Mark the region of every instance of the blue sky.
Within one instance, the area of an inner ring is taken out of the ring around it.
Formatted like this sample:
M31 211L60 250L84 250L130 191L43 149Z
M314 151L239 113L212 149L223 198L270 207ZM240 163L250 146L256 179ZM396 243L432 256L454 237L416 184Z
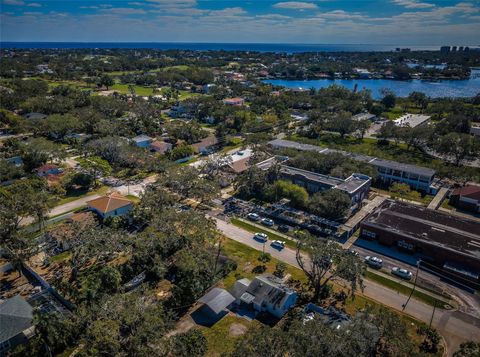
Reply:
M95 0L88 1L72 0L0 0L1 8L0 41L71 41L122 42L200 42L277 43L366 44L421 45L480 45L480 1L383 0L309 1L229 0L225 1L205 0Z

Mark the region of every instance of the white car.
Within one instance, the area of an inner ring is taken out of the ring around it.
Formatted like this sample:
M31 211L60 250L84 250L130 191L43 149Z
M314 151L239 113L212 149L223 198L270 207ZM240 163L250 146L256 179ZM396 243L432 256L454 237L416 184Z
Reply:
M373 256L368 256L366 257L365 258L365 263L369 265L370 267L378 269L382 268L383 264L383 260L377 257Z
M268 237L267 234L263 233L255 233L253 238L256 240L260 241L265 243L266 242L268 241Z
M271 246L275 248L282 249L285 247L285 242L283 241L278 240L274 240L273 242L272 240Z
M247 216L248 219L252 221L258 221L260 220L260 216L258 214L254 213L249 213Z
M391 271L392 274L397 276L401 278L406 280L410 280L411 279L413 275L412 272L409 271L405 269L397 267L393 267Z
M262 224L266 226L269 226L270 227L274 225L274 221L268 218L263 218L261 221Z

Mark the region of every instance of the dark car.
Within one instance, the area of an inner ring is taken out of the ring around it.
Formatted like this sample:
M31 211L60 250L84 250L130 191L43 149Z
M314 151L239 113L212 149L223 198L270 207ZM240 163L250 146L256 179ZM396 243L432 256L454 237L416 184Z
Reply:
M290 228L288 225L279 225L278 227L278 231L285 233L289 232Z

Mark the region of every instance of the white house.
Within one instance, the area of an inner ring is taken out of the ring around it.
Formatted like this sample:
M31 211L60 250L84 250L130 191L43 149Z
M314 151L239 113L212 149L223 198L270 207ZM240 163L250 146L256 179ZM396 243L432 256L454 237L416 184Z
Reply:
M297 298L297 293L293 290L287 287L280 279L270 275L256 276L253 281L244 278L237 281L234 286L231 292L235 298L238 305L243 305L248 306L259 312L267 312L280 319L296 302Z
M130 212L133 207L133 203L126 198L116 193L112 193L112 194L100 197L96 199L86 202L89 209L95 212L104 219L111 217L115 217L122 216Z

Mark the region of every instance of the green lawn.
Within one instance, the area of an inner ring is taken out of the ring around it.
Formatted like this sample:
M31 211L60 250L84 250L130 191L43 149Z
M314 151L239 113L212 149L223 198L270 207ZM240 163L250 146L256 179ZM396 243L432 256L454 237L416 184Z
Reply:
M250 232L255 233L263 233L267 234L270 241L273 240L278 240L285 241L286 245L290 247L295 249L296 248L296 244L293 240L289 240L284 237L271 232L261 228L248 223L235 218L231 218L231 223L238 227L242 228Z
M253 268L262 264L258 259L261 252L257 251L257 250L243 244L227 238L225 238L222 244L222 248L225 254L230 258L235 260L237 264L237 269L227 275L223 281L223 285L228 289L233 286L236 280L243 278L253 279L257 274L252 272ZM304 274L300 269L287 265L286 273L291 275L292 278L306 282L306 278ZM273 257L270 261L265 264L267 269L264 273L273 273L276 265L279 261Z
M143 86L133 85L136 95L141 96L148 96L152 95L153 92L153 88L145 87ZM109 90L114 90L121 93L125 94L130 93L128 84L123 84L117 83L110 87L109 86Z
M402 294L408 296L411 292L412 288L408 286L403 285L395 281L374 273L375 272L367 271L366 276L367 279L378 283ZM427 304L432 306L436 304L437 307L442 308L445 304L445 302L425 293L415 290L413 293L412 297Z
M89 196L95 194L104 194L108 191L109 187L107 186L102 186L94 190L86 192L84 191L75 191L69 194L65 197L59 200L54 202L54 206L59 206L68 203L72 202L83 197Z
M246 330L255 326L260 326L260 322L256 321L257 320L250 321L234 316L229 315L225 317L211 327L200 327L200 329L208 341L208 347L207 356L218 356L232 352L234 349L236 341L242 336L235 336L232 333L231 328L239 327Z

